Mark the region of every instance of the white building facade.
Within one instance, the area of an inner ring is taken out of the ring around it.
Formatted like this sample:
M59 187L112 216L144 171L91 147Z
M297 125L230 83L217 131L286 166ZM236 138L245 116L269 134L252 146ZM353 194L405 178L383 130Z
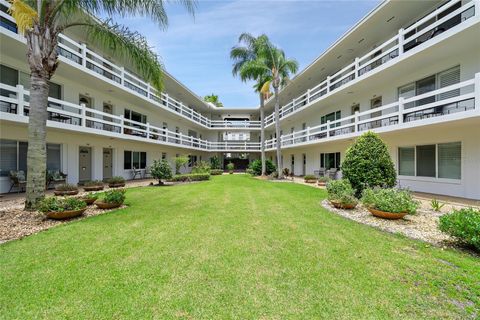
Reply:
M399 185L417 191L480 199L480 1L474 0L426 1L384 1L292 80L280 91L281 115L280 121L283 167L291 169L296 175L314 174L321 169L340 169L346 151L356 137L369 130L377 132L387 144L396 167ZM219 108L209 105L170 75L165 74L165 91L159 94L126 66L91 46L78 34L63 35L59 47L60 65L51 83L47 137L48 169L68 173L68 181L72 183L121 175L132 179L132 168L144 170L156 159L172 160L175 156L188 154L191 158L191 164L218 155L224 163L233 161L240 170L250 161L259 157L260 147L259 109ZM10 191L9 171L26 170L29 77L25 56L25 40L17 31L14 20L7 13L8 2L0 0L0 193ZM266 140L267 158L275 159L275 142L273 114L274 100L266 102Z

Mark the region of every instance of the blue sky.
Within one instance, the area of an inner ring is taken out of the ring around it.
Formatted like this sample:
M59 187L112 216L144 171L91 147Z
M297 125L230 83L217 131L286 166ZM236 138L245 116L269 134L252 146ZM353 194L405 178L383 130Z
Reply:
M231 73L232 62L229 56L229 51L237 42L238 37L243 31L256 35L266 33L274 43L284 49L288 57L297 59L301 70L309 64L345 32L380 2L379 0L329 1L312 0L308 1L290 0L244 0L220 1L199 0L195 18L191 16L179 5L168 5L169 26L166 31L162 31L153 23L142 18L133 18L121 19L122 23L146 36L149 43L160 56L168 72L200 96L212 93L218 94L225 107L253 107L258 105L258 96L253 92L252 83L243 83Z

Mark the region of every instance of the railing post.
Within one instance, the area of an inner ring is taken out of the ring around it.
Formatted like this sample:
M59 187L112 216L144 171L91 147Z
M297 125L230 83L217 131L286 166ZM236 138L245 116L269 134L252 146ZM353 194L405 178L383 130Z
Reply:
M86 127L86 105L83 103L80 104L81 108L81 118L82 126L85 127Z
M85 43L81 43L81 50L82 62L82 66L85 67L86 67L87 52L87 48Z
M398 33L398 50L399 56L403 54L404 50L404 30L405 29L401 28Z
M121 68L120 66L121 78L121 84L124 85L125 81L124 82L125 78L125 70L123 66Z
M330 75L328 75L326 81L326 85L327 93L330 92L330 77L331 79Z
M354 64L355 72L355 77L356 79L359 75L359 57L355 57L355 66Z
M354 118L354 126L355 124L354 132L358 132L358 128L359 116L359 111L355 111Z
M146 138L149 139L150 137L150 125L148 121L146 124L146 129L147 133L146 134Z
M307 89L307 95L306 104L310 103L310 89L311 88Z
M124 124L125 126L124 119L124 115L120 115L120 133L123 134L124 134Z
M24 114L24 89L23 85L19 84L16 86L17 92L17 102L18 100L17 107L17 114L23 116Z
M327 120L326 127L327 125L327 137L330 137L330 120Z
M307 127L306 130L306 137L305 135L304 140L305 142L310 140L310 127Z
M398 123L401 124L403 123L403 119L404 105L404 97L400 97L398 103Z
M475 74L474 89L475 94L474 95L475 99L474 104L475 102L475 108L478 114L479 112L480 114L480 72Z

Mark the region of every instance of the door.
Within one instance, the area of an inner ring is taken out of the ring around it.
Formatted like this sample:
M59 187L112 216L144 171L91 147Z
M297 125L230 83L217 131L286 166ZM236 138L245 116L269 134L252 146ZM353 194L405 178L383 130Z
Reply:
M302 157L303 157L302 170L302 175L305 176L306 174L306 154L303 154Z
M290 171L292 176L294 175L295 167L295 157L293 153L291 156L291 166Z
M113 114L113 106L110 104L104 102L103 105L103 112L109 114ZM103 126L103 130L112 131L114 131L114 129L113 125L104 123ZM112 118L107 116L103 116L103 120L111 122L113 122L113 120Z
M382 97L380 96L381 97L377 97L371 100L371 109L375 109L381 107L382 105ZM374 128L381 127L382 123L381 124L381 120L377 120L373 122L371 122L371 128ZM373 118L378 117L382 115L382 112L380 111L376 112L372 112L370 117Z
M79 150L79 181L87 181L91 180L91 158L92 160L91 152L91 148L89 147L80 147Z
M113 150L110 148L104 148L103 151L103 180L107 179L112 178L113 174Z

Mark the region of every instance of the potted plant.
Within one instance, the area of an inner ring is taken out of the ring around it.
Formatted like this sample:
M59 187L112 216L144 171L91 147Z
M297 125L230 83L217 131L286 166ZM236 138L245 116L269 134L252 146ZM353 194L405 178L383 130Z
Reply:
M229 174L233 174L234 170L234 164L231 162L227 164L227 169L229 172Z
M318 178L318 186L326 186L327 184L331 179L329 177L325 176L322 176Z
M282 171L283 176L288 178L290 174L290 170L287 168L283 168Z
M55 195L58 196L74 195L78 194L79 191L77 186L72 184L70 184L64 183L66 184L61 184L56 186L54 192Z
M327 187L328 199L332 205L336 208L343 209L351 209L355 208L358 202L355 196L355 191L352 187L349 181L344 179L336 180L327 182Z
M51 197L47 197L40 202L37 209L44 214L49 218L58 220L72 218L81 215L85 211L87 206L85 202L81 200L74 197L62 198Z
M102 181L98 180L91 180L93 181L88 181L84 183L83 187L84 191L88 192L91 191L99 191L104 189L104 184Z
M88 193L83 195L82 196L78 198L83 201L88 205L92 205L98 198L100 196L96 193Z
M414 214L419 206L419 203L413 199L411 194L408 190L391 188L375 188L373 189L364 189L362 197L362 202L374 216L387 219L399 219L408 214Z
M124 187L125 185L125 180L123 177L119 176L115 176L107 180L107 182L110 188L115 188Z
M304 178L304 182L306 183L313 184L311 183L316 183L317 181L317 180L316 176L312 175L305 175Z
M105 192L102 199L100 200L95 201L96 206L101 209L110 209L120 207L123 203L125 199L125 195L126 191L125 189L117 189L115 190L110 190Z

